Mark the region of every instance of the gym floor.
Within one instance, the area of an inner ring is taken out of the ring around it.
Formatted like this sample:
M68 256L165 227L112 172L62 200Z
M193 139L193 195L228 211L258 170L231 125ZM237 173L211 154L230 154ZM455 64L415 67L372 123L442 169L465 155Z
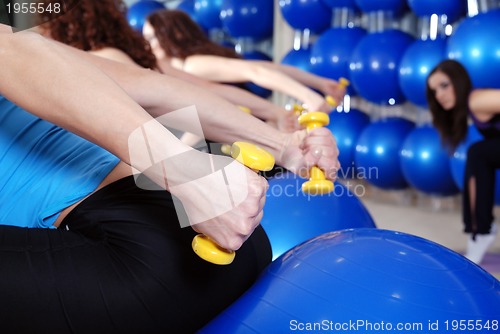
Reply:
M461 254L465 252L468 237L462 232L461 207L460 196L446 197L432 197L420 194L412 190L392 191L381 190L370 185L363 181L356 181L358 187L356 192L361 200L372 216L378 228L403 232L422 237L440 244ZM484 258L480 266L500 280L500 237L498 237ZM495 206L496 223L500 225L500 206ZM355 181L349 180L342 183L350 182L351 187Z

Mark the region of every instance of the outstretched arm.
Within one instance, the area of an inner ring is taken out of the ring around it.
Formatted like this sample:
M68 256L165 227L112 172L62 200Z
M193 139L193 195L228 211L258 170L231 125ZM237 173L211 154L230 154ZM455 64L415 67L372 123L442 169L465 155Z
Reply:
M258 61L260 64L276 71L279 71L285 74L303 84L319 91L326 96L330 96L334 98L337 103L341 103L347 90L335 80L334 80L308 72L294 66L286 65L268 61Z
M299 173L315 165L325 170L327 177L334 179L338 163L338 153L333 136L327 129L317 129L307 134L303 131L292 134L284 134L237 109L234 105L195 86L152 71L129 66L105 59L50 41L31 33L13 33L0 32L0 60L1 64L0 93L22 107L36 115L73 132L103 147L141 171L148 169L150 164L140 162L135 165L131 160L129 152L131 135L148 123L150 136L148 142L152 155L168 158L192 151L152 118L191 105L196 105L206 136L214 140L224 142L244 140L256 143L273 152L281 165ZM229 249L237 249L260 221L265 193L265 182L254 173L245 169L247 184L235 182L233 186L248 187L248 196L243 205L215 218L218 228L211 230L213 220L197 225L198 229L215 239L220 245ZM180 192L178 196L187 200L182 203L196 210L204 210L197 204L196 197L203 201L203 194L207 192L206 185L195 185L195 190L185 194ZM186 180L193 168L186 168L179 171L179 178ZM166 175L153 175L153 180L162 185ZM211 196L216 187L210 187ZM8 28L0 25L0 31Z
M222 97L236 105L249 108L254 116L277 125L278 129L285 131L297 130L297 126L293 126L298 122L291 122L291 116L288 111L269 101L235 86L217 83L209 80L204 79L184 71L178 70L165 61L160 61L159 66L163 73L186 81L207 89L212 92Z
M265 197L266 182L263 178L239 164L227 164L228 174L245 175L246 183L228 177L228 183L231 191L240 192L247 195L241 204L215 216L207 206L200 206L199 203L213 203L219 193L227 196L228 185L213 178L202 184L198 182L190 182L190 189L172 190L172 186L185 180L194 179L199 172L200 165L183 163L184 168L170 169L168 173L151 170L152 160L132 159L129 153L132 146L145 144L144 136L133 136L143 130L147 130L148 153L152 157L160 157L159 165L169 166L168 160L187 154L192 158L208 163L211 156L197 151L183 144L135 102L112 80L100 70L83 58L77 56L67 48L30 33L7 33L0 24L0 94L32 113L55 124L65 128L105 148L139 171L144 171L155 182L162 187L167 188L181 200L186 210L190 212L189 218L196 217L207 218L194 227L228 249L238 249L259 223L262 215L262 208ZM225 156L219 158L232 161ZM210 196L206 196L208 190Z
M331 108L326 102L324 97L298 81L281 72L260 64L260 62L206 55L193 55L184 60L183 69L187 72L209 80L224 82L242 82L249 81L266 88L283 93L300 101L306 105L308 109L313 110L329 112Z

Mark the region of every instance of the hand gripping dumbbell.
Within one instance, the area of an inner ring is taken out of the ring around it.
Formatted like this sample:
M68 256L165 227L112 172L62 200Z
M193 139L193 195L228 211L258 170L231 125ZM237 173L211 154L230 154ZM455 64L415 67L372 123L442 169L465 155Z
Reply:
M272 154L257 146L246 142L235 142L231 147L231 156L236 160L254 171L270 171L274 166L275 160ZM195 236L192 242L192 247L195 253L203 259L209 262L220 265L226 265L232 263L235 257L235 251L224 249L208 237L200 233L199 235Z

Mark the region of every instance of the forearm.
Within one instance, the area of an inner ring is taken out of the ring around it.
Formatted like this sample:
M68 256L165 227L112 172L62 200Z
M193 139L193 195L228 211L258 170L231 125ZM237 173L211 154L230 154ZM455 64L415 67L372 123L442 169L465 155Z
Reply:
M175 78L148 70L140 69L113 62L84 53L80 55L94 64L115 81L138 103L154 117L159 117L169 112L190 106L196 106L205 137L213 141L229 143L240 140L252 142L268 150L278 156L286 142L287 134L281 132L259 120L239 110L237 106L203 88ZM180 127L185 127L179 130L189 131L190 124L176 124ZM78 50L72 49L72 52L81 54Z
M309 72L305 71L293 66L280 64L268 61L270 62L263 62L262 65L277 71L279 71L287 75L297 81L307 86L317 90L323 92L324 89L323 84L325 78L322 77Z
M164 61L159 61L159 66L163 73L174 77L200 86L224 98L235 105L242 106L249 108L254 116L267 121L277 121L283 111L280 107L254 94L248 92L240 88L226 84L222 84L207 80L177 69L171 66L168 61L162 60Z

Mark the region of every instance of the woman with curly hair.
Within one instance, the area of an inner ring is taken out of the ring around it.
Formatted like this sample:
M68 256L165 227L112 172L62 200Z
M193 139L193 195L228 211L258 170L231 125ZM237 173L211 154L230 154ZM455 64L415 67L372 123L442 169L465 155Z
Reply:
M342 101L346 90L334 80L315 75L291 66L277 64L269 61L249 60L244 60L233 50L222 46L211 41L200 27L186 13L179 10L165 10L153 11L147 18L143 27L144 38L149 41L160 67L171 66L209 80L228 83L243 82L252 82L263 87L283 93L300 101L305 104L306 109L330 112L332 108L322 95L309 88L317 89L325 95L330 96L338 103Z
M495 239L496 229L493 213L495 190L495 170L500 168L500 89L474 89L469 75L465 67L456 60L444 60L433 69L427 79L427 95L428 103L433 119L433 124L439 132L444 145L452 152L464 140L467 134L469 117L485 139L472 144L467 151L466 167L464 176L463 207L464 232L471 234L468 243L466 257L476 263L480 263L487 250Z
M142 67L153 69L157 68L156 59L147 41L129 25L125 17L127 9L126 5L120 0L104 0L94 1L82 0L73 5L64 15L60 16L54 11L46 11L37 15L42 23L40 27L42 34L55 40L76 48L119 61L132 61ZM40 0L47 5L61 2L54 0Z

